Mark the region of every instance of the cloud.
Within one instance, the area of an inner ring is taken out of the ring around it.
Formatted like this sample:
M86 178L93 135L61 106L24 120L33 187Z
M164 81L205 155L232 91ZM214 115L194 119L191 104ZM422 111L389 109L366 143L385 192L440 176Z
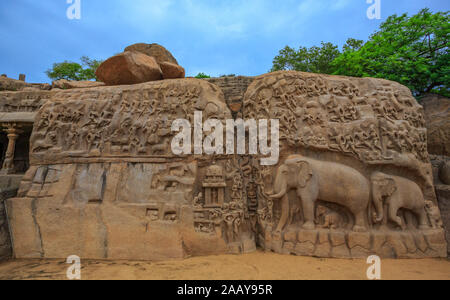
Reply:
M298 10L300 14L301 18L310 18L314 16L318 16L326 12L333 11L338 11L343 9L347 7L352 2L349 0L303 0L298 6Z

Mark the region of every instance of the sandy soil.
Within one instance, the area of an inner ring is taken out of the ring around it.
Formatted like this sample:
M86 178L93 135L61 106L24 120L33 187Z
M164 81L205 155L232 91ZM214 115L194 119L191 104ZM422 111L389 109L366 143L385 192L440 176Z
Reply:
M240 256L228 255L192 258L180 261L155 262L82 260L82 279L88 280L105 279L145 279L152 280L157 279L170 280L305 280L326 279L335 280L339 279L366 280L366 271L369 266L364 260L324 259L305 257L287 256L269 253L258 252ZM450 280L450 260L442 259L425 259L421 260L382 260L381 273L383 280L432 280L436 279ZM0 279L66 279L66 271L69 265L62 260L13 260L0 264Z

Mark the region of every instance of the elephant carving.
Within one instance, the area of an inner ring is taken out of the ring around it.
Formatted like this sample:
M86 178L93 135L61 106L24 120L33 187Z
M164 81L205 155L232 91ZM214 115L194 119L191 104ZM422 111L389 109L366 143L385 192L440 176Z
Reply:
M308 229L314 229L315 225L314 221L316 201L321 200L327 202L336 203L348 208L355 218L354 231L367 231L366 215L370 199L370 186L369 182L361 173L350 167L337 163L321 161L304 157L300 155L294 155L287 158L285 162L278 168L274 185L274 195L268 196L273 199L281 199L281 216L276 231L281 232L286 225L289 218L289 203L288 194L290 190L296 190L297 194L297 200L302 203L304 221L303 228Z
M380 223L385 218L384 213L384 204L388 205L388 219L395 223L403 229L407 227L403 224L402 219L398 214L399 209L403 208L410 210L418 217L420 229L424 229L429 228L428 223L428 217L425 208L425 202L423 193L419 186L414 182L405 178L396 176L388 175L380 172L376 172L371 176L372 188L372 197L374 205L376 209L376 217L375 222Z

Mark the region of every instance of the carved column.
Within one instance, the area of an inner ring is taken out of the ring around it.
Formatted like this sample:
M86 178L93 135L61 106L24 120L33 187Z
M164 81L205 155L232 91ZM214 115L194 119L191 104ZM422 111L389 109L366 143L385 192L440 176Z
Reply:
M3 164L2 169L0 172L2 174L10 174L14 172L14 157L16 142L21 132L22 132L18 127L16 123L7 123L9 124L4 124L5 129L2 129L7 133L8 141L8 145L7 150L5 154L5 158Z

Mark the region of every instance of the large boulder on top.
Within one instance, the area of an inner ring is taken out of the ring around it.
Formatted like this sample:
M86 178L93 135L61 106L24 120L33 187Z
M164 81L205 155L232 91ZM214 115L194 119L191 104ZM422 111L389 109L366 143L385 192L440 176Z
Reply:
M178 62L168 50L162 46L155 43L151 44L142 43L139 43L126 47L124 51L134 51L142 53L152 57L154 57L158 64L162 63L163 62L167 62L178 65Z
M185 76L185 69L182 67L178 65L168 62L161 62L159 65L162 71L163 75L163 79L169 79L184 78Z
M100 65L96 71L96 77L107 85L120 85L135 84L159 80L163 78L161 69L154 58L139 52L126 51L108 59Z

